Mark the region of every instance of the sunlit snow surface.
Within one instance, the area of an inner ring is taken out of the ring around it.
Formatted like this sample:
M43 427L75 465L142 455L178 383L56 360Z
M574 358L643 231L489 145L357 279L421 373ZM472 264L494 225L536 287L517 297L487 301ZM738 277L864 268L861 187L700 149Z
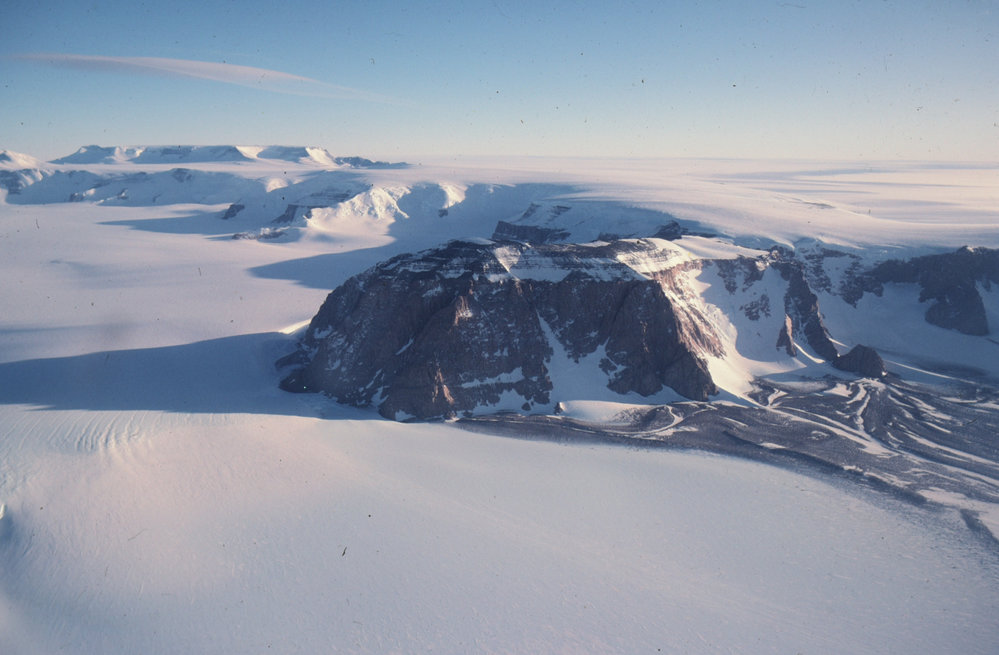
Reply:
M626 203L617 225L640 226L655 211L731 236L731 241L689 239L698 256L735 256L740 248L817 239L869 255L876 250L913 252L969 244L999 247L996 168L685 161L455 161L391 169L325 171L316 158L296 164L297 149L272 150L290 160L268 164L248 149L253 161L197 164L198 171L241 179L247 194L278 213L219 218L227 208L206 176L190 178L205 194L184 204L153 204L154 192L101 202L8 196L0 214L0 653L107 653L386 652L993 653L999 651L999 556L952 514L914 507L868 490L788 470L716 455L486 436L447 425L408 425L278 390L273 361L292 348L294 325L312 316L332 287L378 261L455 237L489 237L497 221L515 218L534 202L544 211L570 197L591 202L578 227L582 239L609 227L599 214ZM231 240L238 231L258 231L285 208L270 194L310 184L306 196L329 188L316 177L330 173L359 193L359 219L329 211L297 216L282 239ZM618 406L580 386L568 413L613 425ZM168 172L180 164L93 164L94 170ZM834 334L864 326L836 325L840 313L828 307ZM85 165L40 164L50 170L79 170Z

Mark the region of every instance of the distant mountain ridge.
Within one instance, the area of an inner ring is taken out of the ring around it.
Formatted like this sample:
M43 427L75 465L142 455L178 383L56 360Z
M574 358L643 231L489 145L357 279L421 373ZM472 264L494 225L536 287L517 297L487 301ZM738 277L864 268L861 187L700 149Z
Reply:
M88 145L80 148L72 154L52 160L53 164L75 164L79 165L127 163L142 164L182 164L224 162L249 162L263 160L273 160L332 167L375 168L403 168L406 164L371 160L355 156L342 157L332 155L326 148L297 146L188 145L154 146L110 146Z

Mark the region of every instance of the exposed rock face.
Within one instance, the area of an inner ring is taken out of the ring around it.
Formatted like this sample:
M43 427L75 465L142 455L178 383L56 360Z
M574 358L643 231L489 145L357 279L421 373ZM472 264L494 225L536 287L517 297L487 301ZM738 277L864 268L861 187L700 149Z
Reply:
M989 335L988 313L981 292L991 290L993 284L999 283L999 250L980 247L975 248L963 247L953 252L921 256L905 260L893 259L871 265L857 255L822 247L811 247L795 254L789 258L800 263L804 277L812 291L836 295L855 307L866 294L883 297L888 284L919 286L919 302L927 304L924 316L929 324L975 336Z
M784 300L786 314L791 320L791 324L803 334L809 345L817 354L827 360L833 361L838 357L838 353L830 338L819 312L818 299L809 286L805 278L802 265L796 261L780 261L774 263L774 266L788 282L788 288Z
M822 359L833 362L839 355L831 340L822 318L817 297L813 292L805 275L804 266L788 252L775 249L766 255L756 258L740 257L728 260L713 260L709 263L716 268L728 293L746 299L738 308L745 317L754 322L773 315L784 316L783 321L774 327L770 337L778 348L794 358L798 353L797 340ZM763 287L763 291L756 292L757 287ZM764 280L769 275L772 279Z
M793 323L790 315L785 315L785 319L778 336L776 347L779 349L784 349L787 354L793 357L797 355L797 349L793 340Z
M492 236L493 240L501 240L520 241L532 243L552 243L563 241L569 237L570 233L566 230L529 225L516 224L505 221L499 221Z
M284 379L283 389L324 392L341 402L360 406L375 405L384 417L425 419L451 416L498 403L501 397L511 393L523 399L522 409L553 409L551 367L559 358L574 361L590 356L597 357L608 388L619 393L654 394L668 387L690 399L705 400L717 391L703 357L721 354L721 346L708 321L695 305L677 300L692 295L685 285L691 261L660 241L640 240L598 245L565 245L533 246L514 242L456 241L438 249L397 257L353 278L331 293L310 325L298 357L305 365Z
M938 291L936 295L930 296L934 301L927 310L925 316L927 322L942 327L955 330L969 335L982 336L989 334L989 329L983 301L973 282L964 281L956 283Z
M887 372L884 362L880 356L874 349L864 345L857 345L846 354L837 358L833 363L836 368L846 371L856 373L864 377L879 379L886 376Z
M872 275L878 282L916 282L921 286L920 302L933 301L926 313L926 320L932 324L972 335L987 335L989 331L983 302L976 285L981 282L987 289L994 283L999 283L999 251L982 248L973 249L965 247L951 253L919 257L903 262L887 262L872 271Z
M689 233L687 229L683 227L676 221L672 220L665 224L657 230L653 236L659 238L670 240L676 240Z
M227 209L221 217L223 220L227 220L233 218L241 212L245 208L245 204L236 203L232 203Z
M880 297L884 292L884 284L917 284L920 288L919 302L929 302L924 318L928 323L967 334L981 336L989 334L987 315L978 285L987 290L999 281L999 249L963 247L954 252L916 257L908 260L890 260L882 262L867 270L861 269L857 261L848 269L838 293L854 306L868 292ZM821 270L824 257L820 257L814 270ZM817 277L814 273L810 278L814 288ZM828 250L826 254L842 255Z

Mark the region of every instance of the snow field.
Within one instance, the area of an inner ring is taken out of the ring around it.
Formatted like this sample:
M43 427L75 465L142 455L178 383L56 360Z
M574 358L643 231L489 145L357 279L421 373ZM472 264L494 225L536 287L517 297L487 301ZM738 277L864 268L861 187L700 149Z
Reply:
M947 517L789 471L717 456L488 437L444 425L408 425L278 390L273 360L290 350L294 323L308 319L337 283L390 255L459 236L488 236L497 219L515 216L551 187L513 185L538 179L537 163L513 162L506 170L444 167L370 172L366 180L410 186L426 179L446 179L455 190L449 216L369 232L342 219L321 238L273 243L229 240L240 219L219 220L220 205L0 204L0 592L0 653L18 655L54 653L413 652L983 653L999 651L999 564L994 553ZM881 212L898 221L893 203L913 185L890 186L788 167L761 179L737 165L720 181L716 164L617 162L591 194L667 209L672 213L797 238L801 216L839 211L810 202L849 208L822 224L841 240L894 236L885 222L840 224L858 198L881 192ZM977 217L983 191L953 211L982 245L999 246L999 227ZM611 404L578 380L577 399L566 402L571 416L610 417L628 404ZM219 170L269 180L278 174L258 162L210 164ZM572 186L593 173L584 162L562 162L557 183ZM948 231L930 223L904 236L921 248ZM821 298L833 334L852 335L832 303ZM472 210L500 197L501 215L479 216ZM430 189L423 209L405 215L424 216L440 198ZM572 378L568 360L554 374ZM976 171L964 188L984 185ZM698 238L701 249L723 247Z
M924 516L881 506L800 475L719 457L601 447L575 447L474 435L441 425L401 425L348 414L327 419L242 415L182 419L170 429L145 428L140 438L94 453L44 455L42 467L13 498L4 548L3 600L14 627L5 638L13 652L143 652L276 650L354 652L432 650L447 652L573 651L622 652L649 650L708 652L866 651L987 652L995 645L995 562L987 569L957 531Z

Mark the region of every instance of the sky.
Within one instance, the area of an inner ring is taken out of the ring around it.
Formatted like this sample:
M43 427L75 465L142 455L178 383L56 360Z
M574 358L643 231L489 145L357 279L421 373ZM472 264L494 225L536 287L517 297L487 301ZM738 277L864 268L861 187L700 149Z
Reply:
M693 157L999 161L999 0L740 1L526 2L509 0L316 2L208 1L188 2L5 0L0 48L0 147L49 159L69 154L82 145L263 144L322 146L336 154L398 160L426 156L528 155L532 156Z

